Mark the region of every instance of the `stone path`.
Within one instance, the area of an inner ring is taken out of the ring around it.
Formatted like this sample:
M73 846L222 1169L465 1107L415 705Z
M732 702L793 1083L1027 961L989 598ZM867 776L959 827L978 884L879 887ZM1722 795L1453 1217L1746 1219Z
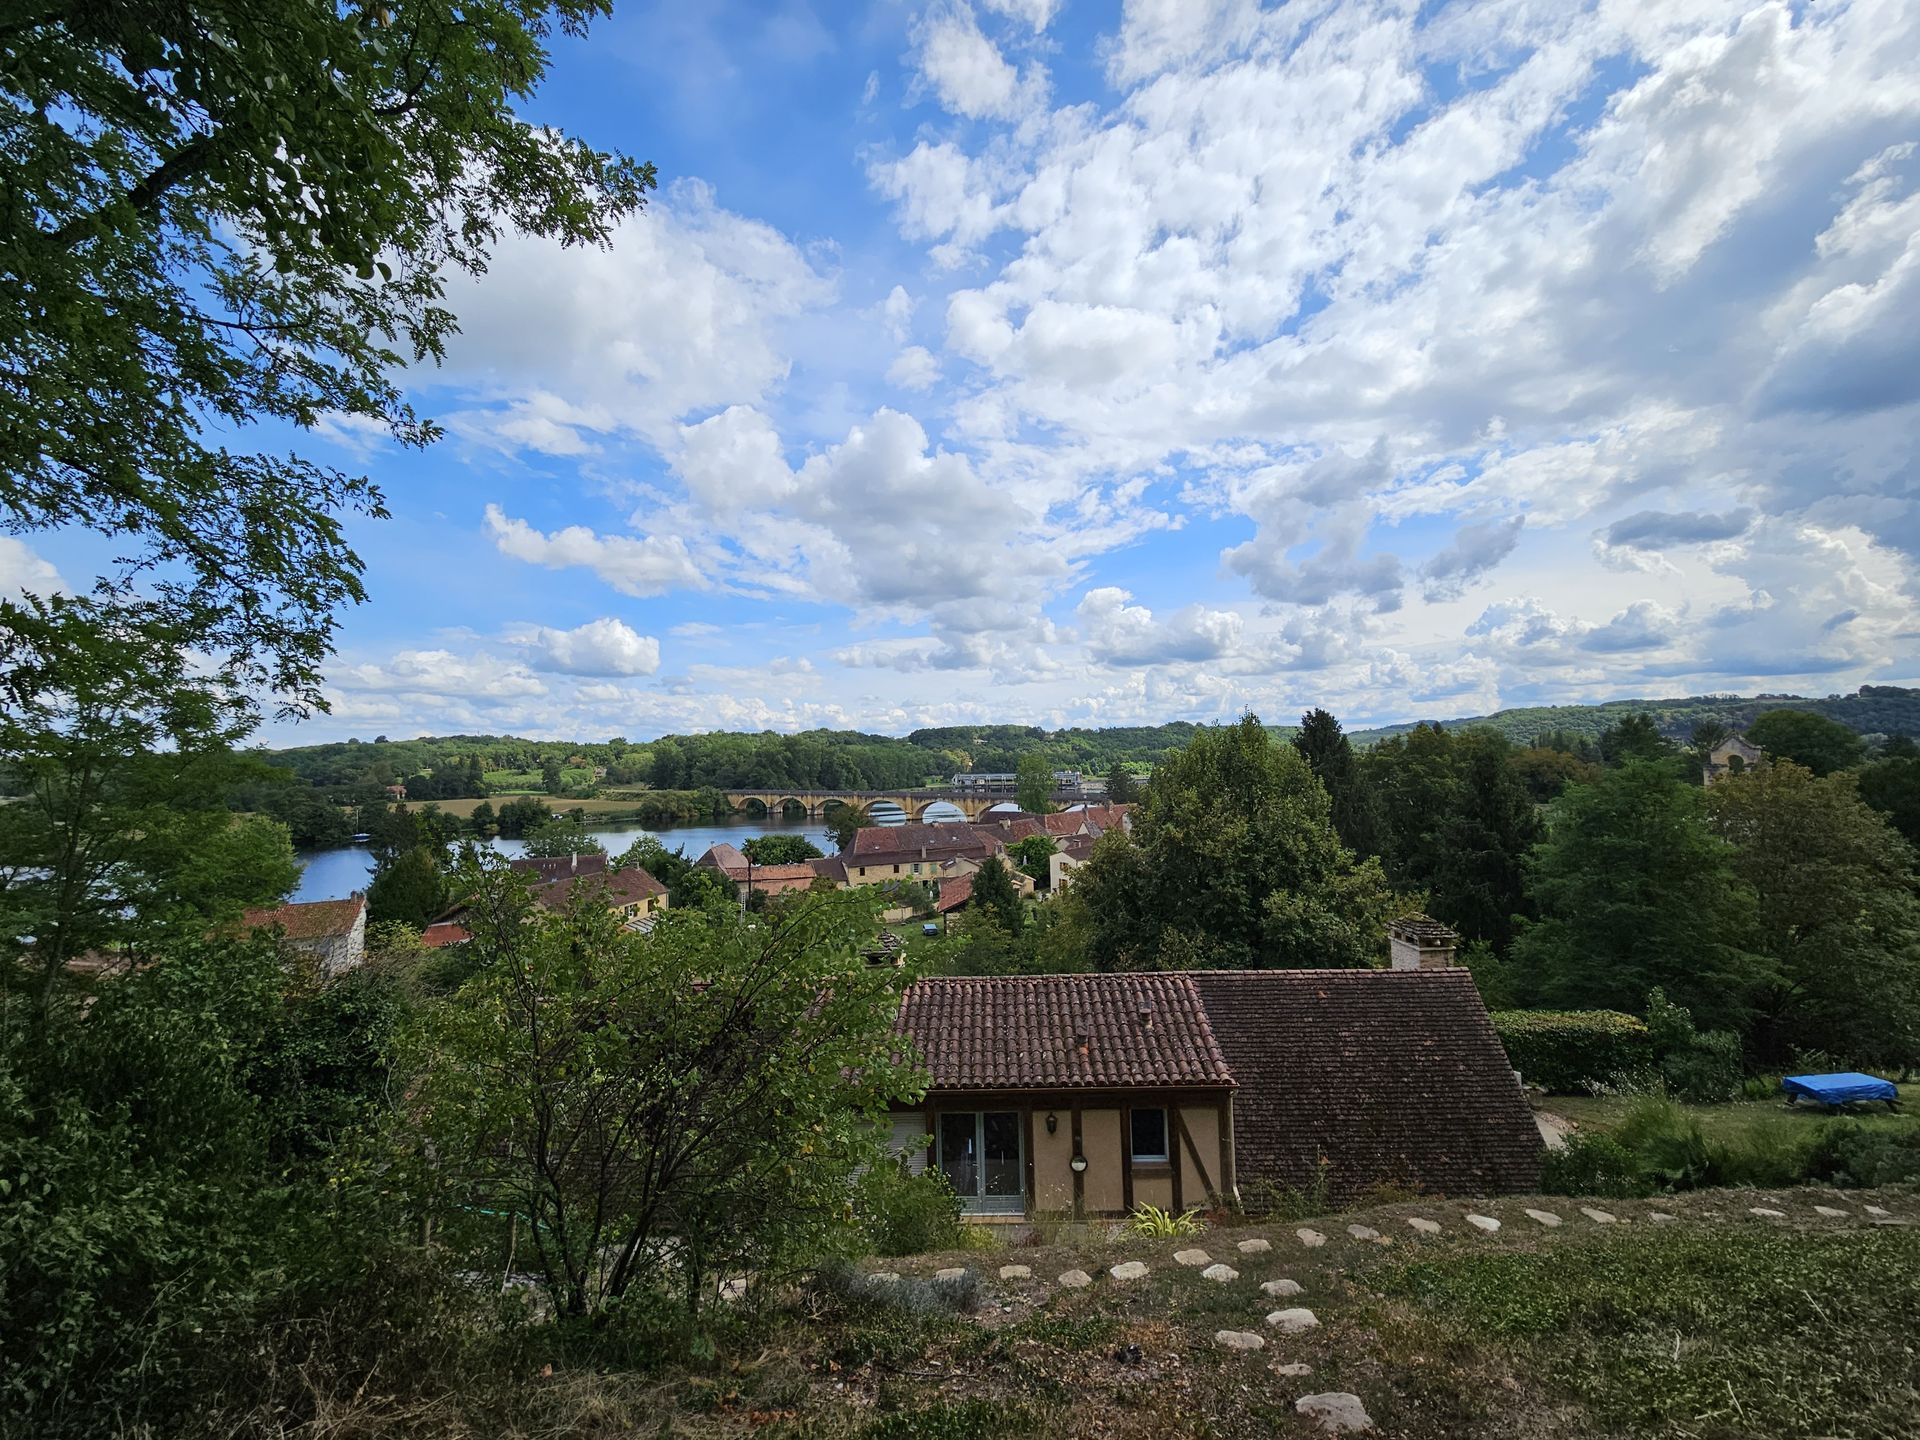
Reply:
M1287 1298L1305 1293L1303 1287L1292 1279L1283 1277L1266 1281L1259 1287L1263 1294L1276 1298Z
M1317 1316L1310 1308L1289 1308L1268 1313L1265 1323L1285 1334L1297 1334L1316 1327L1320 1324Z
M1358 1396L1348 1392L1328 1392L1302 1397L1294 1403L1297 1412L1314 1420L1322 1431L1333 1434L1364 1432L1373 1429L1373 1423Z
M1294 1231L1297 1237L1307 1248L1316 1248L1326 1244L1327 1238L1324 1234L1309 1228L1301 1228Z
M1524 1212L1527 1216L1543 1226L1550 1228L1559 1227L1563 1222L1562 1217L1553 1212L1539 1209L1527 1208Z
M1214 1263L1201 1272L1202 1278L1218 1283L1229 1283L1239 1278L1239 1272L1233 1268L1223 1263Z
M1478 1214L1469 1214L1466 1218L1468 1223L1489 1234L1497 1232L1501 1227L1501 1222L1496 1218Z
M1439 1223L1422 1217L1408 1217L1408 1225L1418 1233L1428 1235L1441 1233L1442 1227Z
M1120 1281L1129 1281L1145 1277L1149 1272L1149 1267L1142 1261L1128 1261L1114 1265L1109 1272L1113 1279Z
M1188 1248L1174 1252L1173 1258L1176 1263L1190 1267L1208 1265L1212 1263L1210 1255L1204 1249Z
M1263 1336L1250 1332L1223 1329L1215 1333L1216 1343L1229 1350L1241 1352L1259 1351L1265 1348L1266 1342Z

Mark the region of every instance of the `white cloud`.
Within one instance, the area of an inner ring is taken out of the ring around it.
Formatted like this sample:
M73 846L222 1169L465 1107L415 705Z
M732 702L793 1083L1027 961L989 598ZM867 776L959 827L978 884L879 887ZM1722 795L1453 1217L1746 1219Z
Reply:
M0 535L0 597L13 598L28 592L44 597L68 589L57 569L23 542L13 537Z
M970 119L1011 119L1046 102L1047 79L1045 69L1034 64L1023 76L981 31L969 5L960 0L934 7L918 26L919 63L921 76L948 111Z
M657 638L641 635L617 618L603 617L567 631L543 626L521 626L509 632L509 641L525 650L534 669L594 677L630 677L654 674L660 667L660 646Z
M523 520L507 517L498 505L490 504L485 509L485 527L501 554L550 569L587 568L623 594L644 597L679 587L703 588L708 582L678 536L601 536L585 526L572 525L550 534L539 531Z
M941 375L939 363L928 349L917 345L904 348L887 371L887 379L891 384L914 391L925 391L938 382Z
M1189 606L1159 621L1147 607L1129 604L1131 593L1118 587L1101 587L1088 591L1075 611L1089 655L1098 662L1118 666L1154 665L1170 661L1216 660L1234 648L1241 638L1244 622L1233 612Z
M1482 522L1463 526L1448 545L1431 557L1421 568L1425 595L1430 599L1450 599L1459 597L1468 586L1485 576L1512 552L1519 540L1525 516L1515 516L1508 520Z

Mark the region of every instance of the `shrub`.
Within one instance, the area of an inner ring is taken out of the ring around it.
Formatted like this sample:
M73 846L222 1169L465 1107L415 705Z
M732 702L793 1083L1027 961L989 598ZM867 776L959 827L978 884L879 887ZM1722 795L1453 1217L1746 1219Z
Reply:
M1513 1065L1526 1081L1555 1093L1581 1093L1650 1067L1654 1053L1646 1024L1620 1011L1498 1011L1490 1017Z
M864 1176L860 1188L860 1209L864 1231L875 1253L889 1257L965 1248L966 1234L961 1219L961 1202L943 1176L931 1169L917 1174L909 1173L902 1163L888 1162L875 1166Z
M1191 1209L1177 1213L1148 1204L1143 1204L1135 1208L1127 1223L1127 1230L1134 1235L1157 1238L1171 1238L1197 1235L1205 1229L1205 1223L1200 1217L1198 1210Z
M1867 1127L1854 1121L1843 1120L1825 1124L1804 1160L1807 1176L1839 1186L1866 1187L1920 1182L1920 1129L1895 1129Z
M1742 1047L1738 1036L1728 1031L1713 1031L1694 1035L1689 1043L1668 1053L1661 1062L1661 1070L1669 1088L1675 1096L1690 1103L1708 1104L1730 1101L1740 1092L1743 1081Z
M1628 1197L1645 1195L1650 1189L1635 1153L1610 1135L1597 1133L1571 1135L1564 1148L1548 1150L1542 1170L1542 1190L1553 1194Z

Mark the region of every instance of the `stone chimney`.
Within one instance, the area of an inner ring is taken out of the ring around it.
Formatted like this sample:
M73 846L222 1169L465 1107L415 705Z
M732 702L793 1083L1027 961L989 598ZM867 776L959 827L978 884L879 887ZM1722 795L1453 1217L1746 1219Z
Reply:
M1451 928L1420 912L1395 918L1388 927L1390 946L1390 968L1397 970L1424 970L1448 968L1454 965L1460 938Z

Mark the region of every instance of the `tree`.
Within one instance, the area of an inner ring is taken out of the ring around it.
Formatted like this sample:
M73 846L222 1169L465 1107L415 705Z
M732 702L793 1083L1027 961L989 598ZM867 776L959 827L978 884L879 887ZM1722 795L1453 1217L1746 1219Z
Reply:
M1696 722L1691 728L1689 739L1689 747L1696 759L1703 764L1714 749L1734 734L1733 728L1718 718L1705 718Z
M1032 834L1008 846L1008 852L1018 869L1044 890L1050 883L1050 857L1058 852L1058 846L1050 836Z
M1893 754L1863 768L1859 775L1859 792L1863 800L1883 815L1911 846L1920 847L1920 758L1905 755Z
M483 838L493 834L497 827L497 821L491 802L484 800L471 811L469 818L469 827L474 835Z
M1343 844L1360 854L1379 854L1378 821L1373 795L1348 739L1333 714L1317 708L1304 714L1292 742L1329 795L1331 821Z
M550 858L587 854L605 854L605 847L577 818L569 817L547 822L524 832L524 856Z
M1790 761L1811 771L1816 776L1824 776L1859 765L1864 756L1864 743L1851 728L1810 711L1778 708L1759 715L1747 729L1747 738L1772 758Z
M741 847L743 854L756 865L788 865L822 857L823 853L804 836L795 834L769 834L748 839Z
M849 850L853 842L853 836L859 829L871 827L875 823L871 815L862 807L844 803L827 811L824 822L828 834L834 840L837 851L843 853Z
M368 919L373 923L396 921L424 929L445 909L448 899L447 885L440 867L440 852L424 845L403 852L375 875L367 894Z
M0 294L0 499L14 531L80 527L114 537L169 623L185 625L239 697L272 691L292 710L316 705L338 606L363 599L359 562L345 542L344 514L384 515L381 496L366 479L244 442L249 423L310 428L326 415L371 422L408 446L435 438L401 390L407 364L440 356L456 322L441 303L452 276L481 273L504 226L572 243L601 243L655 182L652 168L597 151L521 114L546 69L549 34L580 35L603 1L395 0L379 6L283 5L262 0L125 0L113 5L17 7L4 24L7 63L0 73ZM21 606L0 601L0 635L23 621ZM35 678L27 671L5 677L15 704Z
M1540 919L1522 929L1515 943L1515 983L1536 1002L1566 1008L1598 1008L1637 1012L1657 985L1711 1028L1744 1030L1755 1002L1770 980L1771 966L1750 949L1756 922L1754 893L1737 872L1733 847L1713 833L1706 820L1702 791L1671 777L1663 765L1642 760L1609 771L1593 784L1571 787L1548 810L1546 836L1527 861L1529 888Z
M970 907L989 915L1010 935L1018 935L1025 926L1024 906L1016 886L1007 868L999 858L991 856L982 862L973 876L969 902Z
M1509 761L1510 768L1536 803L1546 803L1558 797L1569 785L1589 783L1598 777L1601 767L1564 750L1543 747L1537 743L1514 752Z
M1052 811L1055 783L1052 765L1043 752L1030 751L1020 757L1016 769L1016 802L1021 810L1034 814L1044 814Z
M868 967L857 951L875 921L873 897L857 891L802 895L758 920L728 909L668 912L645 937L626 930L605 909L582 904L564 915L532 910L523 890L490 868L463 877L482 966L452 1003L429 1015L405 1051L417 1076L406 1117L440 1181L434 1209L452 1220L476 1205L515 1216L526 1266L539 1275L557 1315L598 1316L631 1292L655 1287L695 1313L723 1274L778 1280L859 1245L848 1202L856 1174L883 1160L888 1105L918 1099L925 1083L893 1028L906 975L892 967Z
M529 830L551 823L554 818L552 809L539 799L527 795L503 801L497 813L497 822L500 835L505 838L523 838Z
M1383 957L1386 923L1405 903L1393 894L1376 860L1360 861L1341 844L1330 823L1328 796L1296 749L1276 743L1250 714L1234 726L1199 730L1186 748L1161 758L1138 810L1132 834L1115 827L1102 836L1066 896L1085 916L1091 962L1102 970L1211 967L1245 968L1371 965Z
M1617 766L1636 761L1657 761L1671 759L1674 749L1660 733L1652 717L1643 713L1634 713L1626 716L1602 732L1598 744L1601 757L1608 766Z
M542 782L543 788L549 796L558 796L564 793L564 773L561 763L556 757L548 756L543 758L541 765Z
M1822 779L1790 761L1778 761L1724 778L1707 791L1708 814L1716 833L1735 847L1735 868L1757 895L1758 925L1755 947L1775 962L1770 982L1758 1000L1757 1049L1768 1060L1785 1061L1794 1047L1821 1050L1864 1063L1905 1066L1920 1058L1920 912L1910 850L1882 817L1860 800L1852 775L1838 774Z
M1118 804L1134 803L1139 797L1140 787L1125 762L1116 760L1109 769L1106 779L1106 797L1109 803Z

